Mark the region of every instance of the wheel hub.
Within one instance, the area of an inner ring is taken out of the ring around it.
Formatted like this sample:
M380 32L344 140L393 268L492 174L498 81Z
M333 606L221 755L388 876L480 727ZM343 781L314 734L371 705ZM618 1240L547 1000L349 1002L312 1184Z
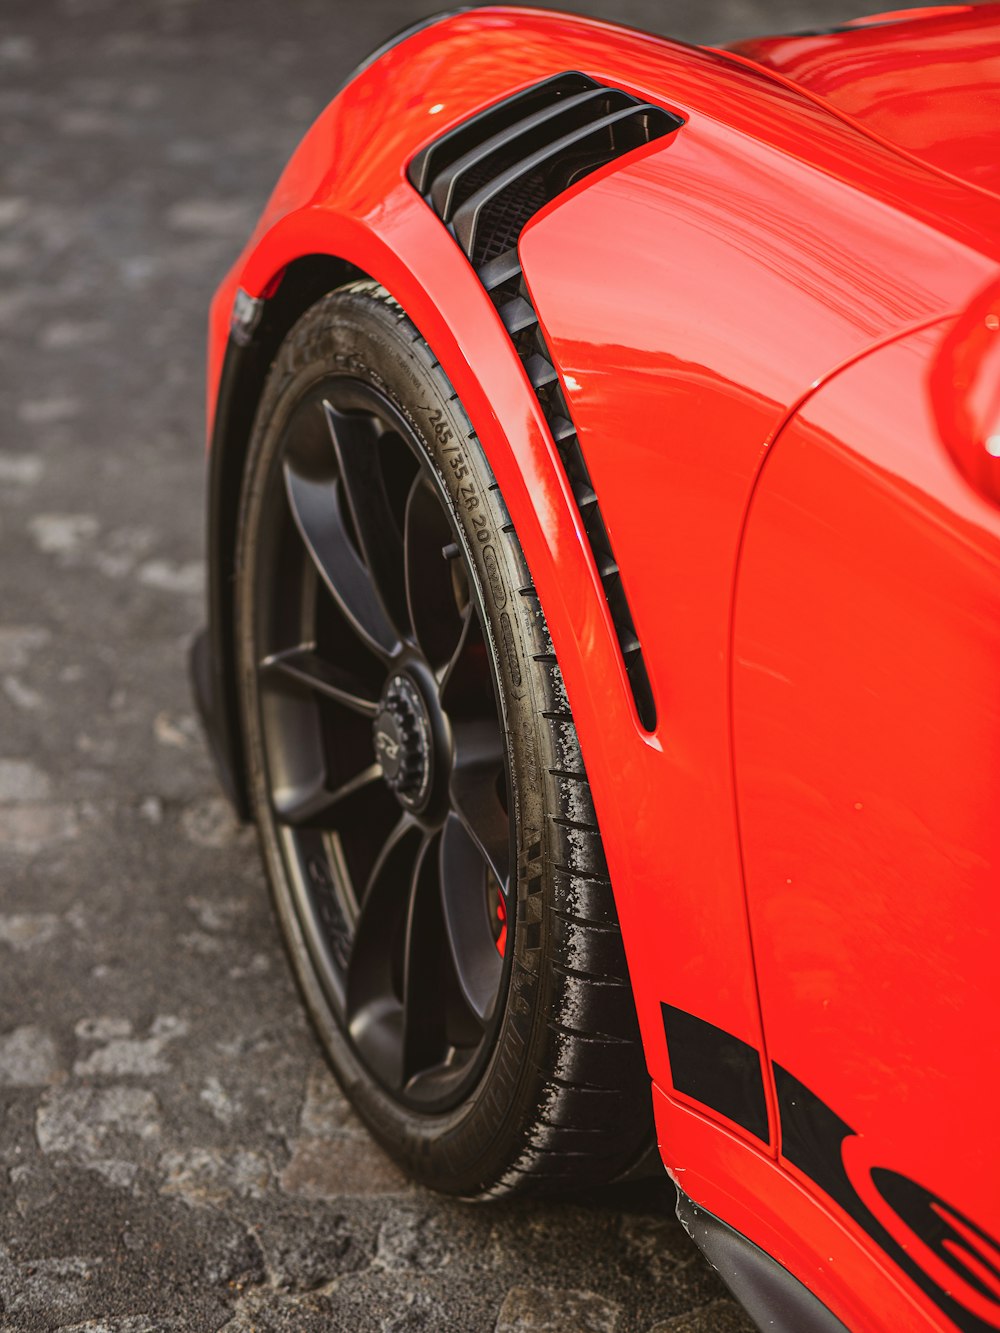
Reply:
M430 721L420 693L415 684L405 676L397 674L391 677L384 691L379 710L373 725L373 744L376 758L381 767L384 780L402 804L411 809L419 809L425 801L431 788L432 770L432 743Z

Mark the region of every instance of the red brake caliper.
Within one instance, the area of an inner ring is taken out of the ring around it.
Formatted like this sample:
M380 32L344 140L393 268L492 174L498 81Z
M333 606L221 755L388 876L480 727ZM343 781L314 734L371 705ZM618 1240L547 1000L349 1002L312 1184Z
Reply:
M500 929L496 939L496 948L502 958L505 953L507 934L507 917L506 904L502 894L498 889L497 893L496 918L500 925Z

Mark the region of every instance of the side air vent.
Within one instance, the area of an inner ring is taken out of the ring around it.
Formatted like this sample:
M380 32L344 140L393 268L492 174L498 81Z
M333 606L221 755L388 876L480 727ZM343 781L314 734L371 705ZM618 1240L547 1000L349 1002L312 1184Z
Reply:
M567 403L524 282L517 251L519 232L540 208L591 172L633 149L679 129L683 120L620 89L604 87L580 72L566 72L528 88L462 123L417 154L409 168L409 180L456 238L496 306L541 405L567 475L602 582L640 720L648 730L655 726L656 712L643 655L610 542Z

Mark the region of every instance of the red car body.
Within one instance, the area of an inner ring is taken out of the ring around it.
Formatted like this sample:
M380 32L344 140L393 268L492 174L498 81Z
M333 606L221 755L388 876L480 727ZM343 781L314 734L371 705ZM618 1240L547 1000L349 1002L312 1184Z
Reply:
M306 135L212 308L208 377L213 449L213 668L220 693L232 668L226 605L235 484L266 357L236 359L254 318L286 301L285 324L329 286L330 259L376 278L396 297L430 344L467 410L505 497L545 610L581 738L617 900L666 1168L689 1200L773 1258L851 1330L1000 1329L997 1017L1000 1012L1000 511L997 330L1000 219L1000 6L959 6L715 52L537 10L483 9L446 17L403 38L354 76ZM493 304L458 245L407 179L408 163L437 136L510 93L571 68L666 108L684 125L574 184L533 218L520 236L519 257L613 542L658 708L653 729L641 725L593 557L545 418ZM231 715L219 721L239 792L239 741Z

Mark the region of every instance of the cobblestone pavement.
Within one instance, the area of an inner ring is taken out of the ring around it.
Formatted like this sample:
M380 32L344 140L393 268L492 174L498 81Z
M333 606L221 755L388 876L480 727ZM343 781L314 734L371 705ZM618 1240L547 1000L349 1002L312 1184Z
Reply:
M422 12L388 0L359 5L254 0L4 0L0 14L0 1329L21 1331L364 1330L735 1333L748 1327L672 1217L672 1190L660 1183L566 1205L461 1206L410 1186L367 1139L333 1084L302 1015L275 935L251 832L236 826L218 793L192 715L183 666L186 644L202 617L202 349L206 305L215 282L238 251L288 151L344 75L374 44ZM849 5L717 0L673 8L632 0L616 16L701 41L847 16Z

